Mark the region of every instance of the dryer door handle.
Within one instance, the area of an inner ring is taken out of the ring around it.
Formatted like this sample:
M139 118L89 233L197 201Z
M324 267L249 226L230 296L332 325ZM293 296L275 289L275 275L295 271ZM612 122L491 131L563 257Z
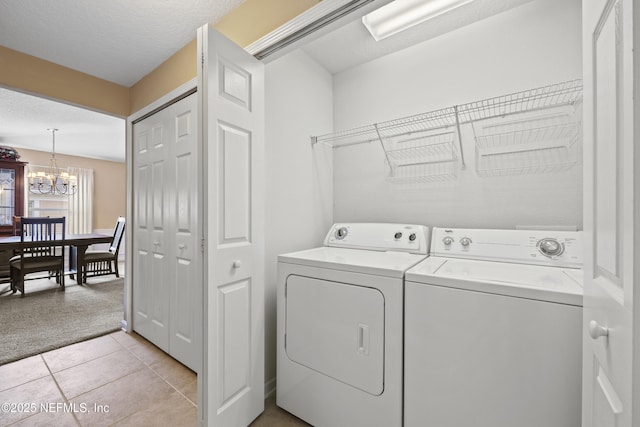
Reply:
M368 356L369 354L369 344L370 340L369 331L369 326L364 324L358 324L357 333L357 344L358 348L357 350L360 354Z

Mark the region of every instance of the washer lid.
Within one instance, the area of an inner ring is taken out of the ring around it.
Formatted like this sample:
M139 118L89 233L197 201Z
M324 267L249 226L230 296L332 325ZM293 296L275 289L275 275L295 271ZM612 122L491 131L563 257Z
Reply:
M406 281L437 285L468 290L560 303L582 306L583 289L582 284L582 271L578 269L570 269L544 266L436 257L430 257L405 273Z
M278 261L288 263L338 270L354 272L388 277L403 278L405 271L425 259L424 255L413 254L405 252L377 251L328 247L321 247L277 256Z

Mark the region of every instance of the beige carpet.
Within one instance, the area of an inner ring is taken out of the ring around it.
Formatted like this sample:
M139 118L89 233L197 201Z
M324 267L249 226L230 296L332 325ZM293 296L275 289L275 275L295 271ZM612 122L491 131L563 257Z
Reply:
M13 361L102 335L120 329L120 322L123 318L123 299L124 285L123 278L113 280L115 276L106 276L88 279L93 283L82 286L67 278L65 291L60 290L53 280L43 279L26 283L26 294L22 298L19 292L12 294L8 291L9 285L0 285L0 326L2 330L0 337L0 365Z

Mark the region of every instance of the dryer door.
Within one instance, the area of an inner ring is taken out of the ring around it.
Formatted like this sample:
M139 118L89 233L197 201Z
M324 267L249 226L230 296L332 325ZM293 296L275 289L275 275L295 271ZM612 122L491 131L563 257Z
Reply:
M285 348L287 356L293 361L313 370L373 395L381 395L384 389L384 295L377 289L299 276L292 275L287 278L286 299L286 329Z

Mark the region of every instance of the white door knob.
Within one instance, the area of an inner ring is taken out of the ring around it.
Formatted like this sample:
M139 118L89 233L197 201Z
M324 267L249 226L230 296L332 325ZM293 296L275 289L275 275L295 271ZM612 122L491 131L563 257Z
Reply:
M185 249L186 245L184 244L179 244L178 247L180 249Z
M241 261L239 260L234 260L233 263L233 268L236 269L240 268L241 266Z
M600 337L609 335L609 331L607 327L601 326L597 321L593 320L591 321L590 321L588 326L589 332L589 334L593 340L597 339Z

